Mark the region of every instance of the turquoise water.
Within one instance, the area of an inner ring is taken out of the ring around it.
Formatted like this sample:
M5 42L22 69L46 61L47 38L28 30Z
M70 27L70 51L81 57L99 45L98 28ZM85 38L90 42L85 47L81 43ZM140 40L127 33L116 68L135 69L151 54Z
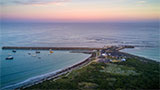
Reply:
M131 54L143 57L152 59L153 60L160 62L160 49L158 48L154 48L140 47L136 47L133 49L125 49L120 51L125 52L126 52Z
M44 77L52 73L54 73L58 70L64 69L65 68L82 61L90 56L89 54L75 53L71 53L68 51L54 51L54 53L53 54L49 54L49 51L41 51L40 54L36 54L34 50L17 50L16 54L11 51L13 50L2 50L1 61L0 59L1 64L0 68L1 72L0 76L1 78L1 87L11 87L9 86L15 87L19 85L22 85L26 83L31 82L34 80L36 80ZM9 53L10 54L15 58L12 60L5 60L6 56L7 58ZM31 53L31 55L28 55L28 53ZM32 55L36 55L37 56L32 56Z

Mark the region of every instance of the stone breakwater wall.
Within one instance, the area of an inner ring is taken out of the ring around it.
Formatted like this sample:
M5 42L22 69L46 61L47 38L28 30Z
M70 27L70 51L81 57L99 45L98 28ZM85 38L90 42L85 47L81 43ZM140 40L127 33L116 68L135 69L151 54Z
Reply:
M4 49L18 49L31 50L50 50L48 49L57 50L99 50L103 48L97 48L83 47L17 47L9 46L5 46L1 48Z

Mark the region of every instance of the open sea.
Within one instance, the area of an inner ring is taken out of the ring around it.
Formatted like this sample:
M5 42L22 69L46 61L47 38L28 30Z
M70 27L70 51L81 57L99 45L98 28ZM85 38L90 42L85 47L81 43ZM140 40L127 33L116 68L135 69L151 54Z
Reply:
M56 47L65 46L72 47L70 46L91 47L102 47L106 45L131 45L138 46L134 49L125 49L121 51L126 52L136 55L148 58L156 61L160 61L160 31L158 21L153 23L1 23L0 42L0 47L5 46L52 46ZM9 50L0 50L0 59L1 79L0 77L1 83L1 87L4 87L12 85L16 85L19 83L41 75L42 76L48 74L46 73L54 72L72 65L83 60L90 56L87 54L83 54L69 53L69 51L57 51L52 55L48 55L48 51L41 51L41 53L35 57L29 55L26 53L30 52L34 54L35 51L19 50L15 53L13 53ZM5 60L8 54L12 54L15 57L14 60L9 61ZM41 56L41 59L36 58Z

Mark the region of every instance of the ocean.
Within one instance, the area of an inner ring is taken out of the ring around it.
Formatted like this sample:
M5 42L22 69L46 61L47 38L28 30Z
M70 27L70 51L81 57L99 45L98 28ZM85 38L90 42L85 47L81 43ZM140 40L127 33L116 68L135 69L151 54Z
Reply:
M136 55L148 58L156 61L160 61L160 39L159 24L158 22L150 23L144 22L146 23L2 23L1 26L0 39L1 37L0 47L5 46L49 46L58 47L62 46L72 47L70 46L76 47L80 46L81 47L101 47L109 45L132 45L137 46L133 49L125 49L121 51L126 52ZM1 61L0 59L1 67L1 85L6 86L21 82L29 78L33 77L58 70L71 65L82 60L89 56L85 54L77 54L70 53L66 51L56 51L52 58L49 56L45 57L48 52L44 51L39 55L45 58L40 60L34 57L29 56L25 53L29 52L21 50L16 53L16 59L12 61L6 61L5 58L11 51L1 50ZM45 65L41 66L41 60ZM24 63L28 63L29 65L27 67ZM33 70L30 72L29 71L33 66ZM19 70L19 73L14 71ZM20 75L19 78L16 76ZM29 74L27 73L32 73L34 74ZM33 63L31 65L29 63ZM21 65L24 64L24 66Z
M97 47L102 47L106 45L133 45L138 46L138 50L137 48L130 50L126 50L124 51L134 52L131 54L136 54L137 56L137 53L142 56L159 61L160 59L159 53L160 43L160 34L159 23L157 22L148 23L146 22L144 23L2 23L1 34L0 36L1 40L0 45L5 46L63 46L69 46ZM154 57L153 59L153 55L154 53Z

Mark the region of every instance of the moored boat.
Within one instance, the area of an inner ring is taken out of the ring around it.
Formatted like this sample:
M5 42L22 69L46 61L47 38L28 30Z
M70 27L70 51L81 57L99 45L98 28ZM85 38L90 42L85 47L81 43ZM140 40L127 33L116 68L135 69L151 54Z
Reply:
M36 53L40 53L40 51L36 51Z
M13 58L13 56L10 56L5 59L7 60L12 60Z
M49 49L50 54L53 53L52 49Z
M50 51L50 53L53 53L53 51Z
M16 51L17 50L13 50L11 51L15 53Z

